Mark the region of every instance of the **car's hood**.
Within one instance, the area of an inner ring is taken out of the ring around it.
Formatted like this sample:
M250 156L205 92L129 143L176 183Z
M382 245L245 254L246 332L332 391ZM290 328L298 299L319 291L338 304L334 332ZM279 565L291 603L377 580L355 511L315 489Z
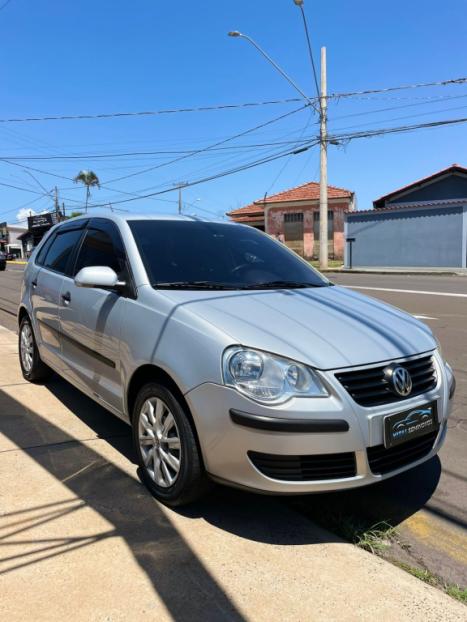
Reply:
M434 349L436 344L430 329L412 316L380 301L338 286L316 288L264 291L174 291L166 292L179 309L186 313L193 313L230 337L233 343L253 347L285 356L308 364L320 369L330 369L374 363L416 354Z

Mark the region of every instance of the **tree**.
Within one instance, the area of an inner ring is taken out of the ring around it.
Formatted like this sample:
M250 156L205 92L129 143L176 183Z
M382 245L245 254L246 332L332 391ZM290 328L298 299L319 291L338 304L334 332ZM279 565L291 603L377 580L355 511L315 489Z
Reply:
M78 174L73 181L76 183L82 183L86 188L86 192L85 211L87 214L88 207L88 203L91 192L90 191L90 187L95 187L100 188L100 183L99 179L96 174L92 171L85 170L81 170Z

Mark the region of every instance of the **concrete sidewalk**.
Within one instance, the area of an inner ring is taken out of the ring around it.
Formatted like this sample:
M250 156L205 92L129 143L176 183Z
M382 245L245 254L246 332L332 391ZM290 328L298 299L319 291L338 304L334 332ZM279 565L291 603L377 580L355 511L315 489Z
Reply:
M416 275L427 275L432 276L436 275L461 276L467 276L467 268L438 268L396 267L364 267L354 266L351 268L347 268L343 266L343 267L337 270L328 269L326 272L339 272L351 274L373 274Z
M0 347L3 353L0 379L0 616L6 620L60 620L107 621L147 619L201 621L243 620L340 621L457 621L466 619L466 607L393 566L338 539L287 508L277 500L218 488L207 501L176 513L158 504L139 482L132 456L128 427L56 377L45 387L24 382L17 363L16 335L0 327Z

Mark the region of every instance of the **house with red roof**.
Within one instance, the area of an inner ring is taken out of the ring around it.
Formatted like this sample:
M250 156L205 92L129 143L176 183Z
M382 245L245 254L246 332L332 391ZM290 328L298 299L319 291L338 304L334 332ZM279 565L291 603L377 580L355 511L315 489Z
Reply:
M467 268L467 168L457 164L452 165L418 180L407 184L382 196L373 202L373 209L347 213L345 217L345 237L347 241L344 265L356 267L450 267Z
M306 258L314 258L319 256L319 182L309 182L299 186L283 191L271 196L266 196L244 207L226 213L233 221L249 225L259 229L281 240L300 255ZM328 239L329 257L342 260L344 252L344 213L354 209L355 198L353 191L328 185Z

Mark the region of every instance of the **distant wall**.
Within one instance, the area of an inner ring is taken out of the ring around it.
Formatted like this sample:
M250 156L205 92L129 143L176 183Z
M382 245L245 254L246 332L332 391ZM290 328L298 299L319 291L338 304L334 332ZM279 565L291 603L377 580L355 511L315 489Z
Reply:
M467 197L467 179L465 176L451 175L425 186L421 188L396 197L387 201L386 206L390 206L399 203L422 201L433 201L445 199L461 199Z
M420 208L403 208L394 212L374 211L369 214L354 213L346 215L346 229L345 236L355 238L352 248L352 263L354 267L467 267L467 205L456 207ZM346 243L345 256L345 265L349 266L348 245Z

